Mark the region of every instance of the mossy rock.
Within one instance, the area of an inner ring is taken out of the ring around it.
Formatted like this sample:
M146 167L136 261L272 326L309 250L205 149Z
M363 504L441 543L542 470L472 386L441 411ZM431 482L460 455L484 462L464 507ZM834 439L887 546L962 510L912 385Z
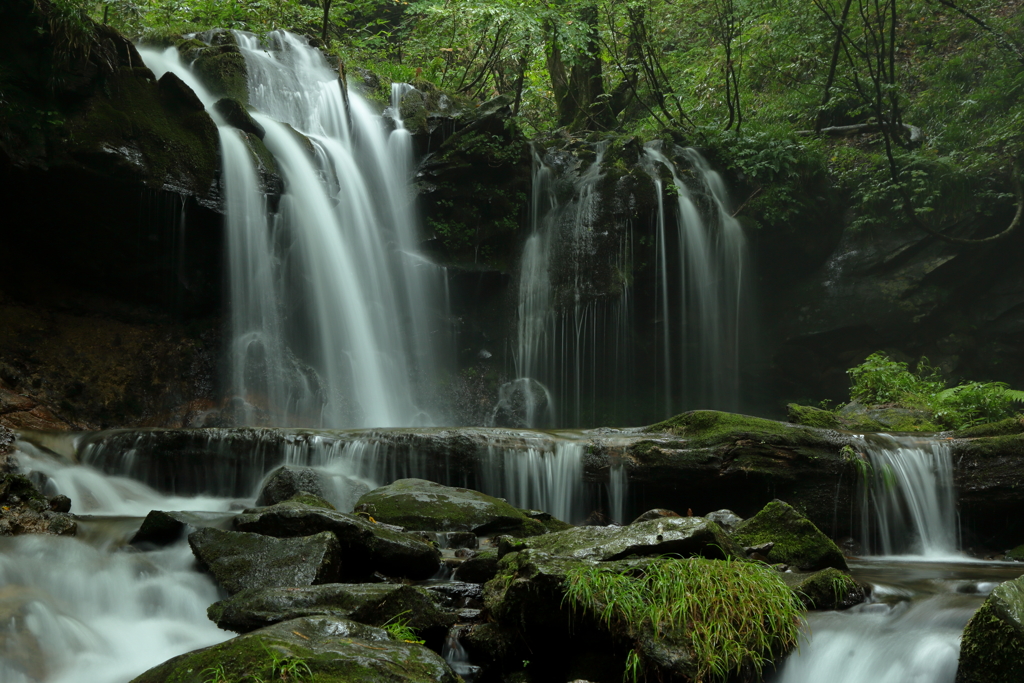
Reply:
M451 487L420 479L403 479L367 493L358 500L355 511L368 514L377 521L398 525L410 530L425 531L471 531L479 535L501 533L521 537L545 534L547 530L542 523L529 517L505 501L470 489Z
M213 672L221 673L219 680L239 681L258 680L285 680L281 670L289 664L304 664L311 674L309 679L322 683L456 683L460 680L440 656L421 645L392 639L381 629L339 619L310 617L291 620L255 631L213 646L181 655L153 668L134 679L131 683L208 683Z
M791 403L787 405L787 414L789 421L793 423L817 428L828 429L841 429L842 427L836 414L833 411Z
M815 571L831 567L848 572L848 566L838 546L805 517L785 502L776 500L771 502L753 517L740 524L732 535L734 541L748 547L771 543L775 544L766 557L771 564L784 563L806 571Z
M323 498L325 497L325 489L320 473L311 467L302 467L286 465L277 468L268 474L262 483L256 501L256 506L271 506L304 493Z
M341 549L334 533L324 532L300 538L274 538L258 534L205 528L188 535L188 540L200 567L212 575L216 582L232 595L248 588L287 586L302 586L333 582L339 579L341 566Z
M457 569L455 574L456 580L468 582L484 584L496 576L498 569L498 551L492 549L478 552L465 560Z
M1024 680L1024 577L1002 583L996 587L966 625L961 642L960 656L955 683L1015 683Z
M686 438L691 447L713 446L746 438L774 444L801 445L817 445L828 444L824 436L806 427L755 417L725 412L706 410L698 410L677 415L665 421L646 427L645 431L652 433L666 433Z
M245 107L249 104L247 69L244 57L236 46L227 45L219 47L212 47L202 51L192 64L192 68L212 96L220 98L229 98L235 100Z
M439 608L430 592L423 588L399 584L332 584L302 587L283 587L245 590L227 599L215 603L208 608L208 617L221 628L242 633L296 618L319 615L351 620L379 627L400 618L415 630L439 629L444 633L455 621L454 613Z
M428 578L437 572L441 561L440 553L436 547L422 538L392 526L375 522L319 505L312 506L303 501L320 499L300 494L301 501L291 500L268 507L250 509L233 519L236 530L283 538L305 537L323 532L329 533L338 542L344 560L338 575L361 581L374 572L417 580Z
M1024 416L1011 417L997 422L974 426L954 431L952 435L956 438L969 439L988 437L1017 435L1024 433Z
M831 567L810 574L787 572L781 573L780 577L796 594L808 610L837 610L846 609L864 601L865 597L865 589L850 575Z
M864 405L853 402L843 407L837 414L844 429L852 431L940 432L942 428L933 421L932 411L901 405Z
M163 511L153 510L147 515L139 529L130 541L130 545L155 546L162 547L176 542L196 530L209 527L225 529L230 525L230 513L185 511Z
M541 523L548 532L557 532L575 528L574 525L563 521L546 512L537 510L521 509L524 515Z
M1005 552L1005 557L1008 559L1013 561L1024 562L1024 544L1016 547Z
M716 559L733 558L745 558L745 552L716 523L699 517L672 517L637 523L622 527L583 527L526 539L503 539L499 547L499 556L529 548L552 555L591 561L612 561L638 556L666 555L711 557Z

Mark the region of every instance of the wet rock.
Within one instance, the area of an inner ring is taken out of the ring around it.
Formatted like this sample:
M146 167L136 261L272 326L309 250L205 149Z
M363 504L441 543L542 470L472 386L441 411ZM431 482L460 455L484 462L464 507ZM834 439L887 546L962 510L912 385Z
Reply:
M49 509L54 512L65 513L70 512L72 502L69 497L63 494L59 494L49 498Z
M497 572L498 562L498 550L484 550L476 553L467 559L461 564L456 572L457 580L480 584L485 583L494 577Z
M705 518L715 522L725 531L728 533L735 531L736 527L744 521L742 517L727 509L722 509L706 514Z
M535 510L522 509L521 512L531 519L538 521L550 532L556 532L574 528L574 525L566 522L555 517L549 513L543 511Z
M483 587L477 582L472 583L456 580L449 582L427 586L426 590L437 598L440 604L445 608L458 610L469 609L480 609L483 605Z
M776 499L768 504L756 515L739 525L732 536L733 540L745 546L751 547L770 542L774 544L767 556L770 563L783 563L797 567L804 571L814 571L828 567L849 571L846 561L838 547L809 520L789 505Z
M237 530L282 538L299 537L324 532L331 532L337 541L344 559L340 574L352 578L358 578L377 571L389 576L401 576L413 579L425 579L436 573L441 560L440 552L432 545L421 538L390 525L372 522L356 515L289 502L284 502L273 506L248 510L235 518L234 525Z
M299 467L286 465L273 470L266 478L262 484L256 502L256 506L268 506L283 502L303 492L323 498L327 497L321 476L317 471L309 467Z
M715 523L700 517L669 517L634 524L624 527L581 527L566 531L520 540L503 538L499 550L499 557L528 548L558 556L582 560L611 561L637 556L672 554L686 557L699 556L722 559L726 557L745 558L743 550Z
M808 610L841 610L862 603L866 596L864 587L851 576L834 568L829 568L809 574L805 573L783 572L778 575L793 590Z
M201 51L192 64L193 70L212 96L233 98L244 106L249 104L247 77L247 69L244 58L236 45L227 44L211 47Z
M175 657L134 679L132 683L164 683L171 680L181 683L203 683L208 680L209 672L220 666L228 680L272 680L280 677L281 664L303 662L309 669L311 679L325 683L457 683L458 679L442 658L422 645L393 640L381 629L342 619L309 617L282 622L227 641L223 643Z
M162 547L174 543L196 530L209 527L227 529L230 524L231 516L225 513L213 512L178 511L154 511L149 513L136 533L130 541L130 545Z
M659 508L646 511L636 518L631 524L635 524L648 521L672 517L680 517L681 515L671 510Z
M473 490L445 486L421 479L403 479L370 492L360 498L356 507L356 512L365 512L377 520L414 530L429 531L471 531L478 535L502 533L520 536L543 534L546 530L543 525L502 500Z
M966 625L961 642L959 663L956 676L956 683L1008 683L1024 680L1024 577L1002 583L996 587Z
M166 72L157 82L161 95L170 106L180 107L187 111L199 112L205 109L204 105L192 89L173 72Z
M398 584L352 584L332 583L318 586L249 589L214 604L208 610L208 616L221 628L242 633L299 617L319 615L348 619L370 625L381 626L397 619L407 620L411 628L418 630L440 629L445 632L455 621L455 613L439 608L435 598L424 588Z
M68 514L51 510L49 502L25 475L11 473L0 474L0 536L11 536L29 533L40 533L56 535L72 536L77 533L77 524Z
M201 568L209 573L231 595L248 588L259 588L283 586L303 586L334 582L340 576L342 556L338 541L332 533L324 532L301 538L279 539L257 534L206 528L189 534L188 541Z
M222 98L214 104L214 109L223 117L225 122L237 129L254 135L261 140L265 137L266 131L246 110L240 102L231 98Z

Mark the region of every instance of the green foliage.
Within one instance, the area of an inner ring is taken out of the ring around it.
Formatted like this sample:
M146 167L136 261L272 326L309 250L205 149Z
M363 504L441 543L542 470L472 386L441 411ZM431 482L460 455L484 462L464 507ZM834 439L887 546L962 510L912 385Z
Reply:
M423 639L419 638L414 629L409 626L409 619L401 619L402 615L409 613L411 611L407 610L394 616L381 626L385 630L395 639L409 643L422 644L426 643Z
M801 603L770 568L756 563L695 559L666 559L625 574L596 565L574 567L564 580L565 600L573 609L588 612L611 630L638 640L650 633L656 639L669 638L682 641L691 652L696 669L694 680L723 680L749 666L759 674L775 655L792 649L796 645L801 616ZM635 648L627 657L625 678L636 681L643 668L642 653Z
M965 382L949 388L936 370L923 359L919 362L916 371L911 371L907 363L892 360L880 352L873 353L860 365L847 371L853 381L850 399L871 405L896 404L932 411L935 421L946 428L959 429L1005 419L1013 415L1019 404L1024 404L1024 391L1013 390L1004 382Z

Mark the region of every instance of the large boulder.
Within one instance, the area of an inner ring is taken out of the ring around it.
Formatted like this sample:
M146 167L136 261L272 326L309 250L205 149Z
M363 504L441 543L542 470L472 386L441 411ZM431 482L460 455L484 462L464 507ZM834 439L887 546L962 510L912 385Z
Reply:
M283 502L294 497L303 492L309 493L322 498L326 498L326 492L320 475L315 469L308 467L286 466L275 469L268 475L262 484L256 502L256 506L268 506Z
M403 479L370 492L359 499L356 510L367 514L379 521L421 531L471 531L479 535L502 533L517 536L528 536L546 533L545 527L505 501L479 492L463 488L450 487L420 479Z
M565 641L573 641L572 658L605 658L610 652L627 675L633 661L637 670L663 680L707 680L712 669L760 668L795 646L800 620L800 604L775 571L759 563L677 558L646 557L606 562L576 559L528 549L507 555L501 562L498 576L485 586L486 607L500 628L487 630L489 637L499 639L492 649L516 654L515 647L501 631L515 624L534 661L557 676L567 675ZM482 635L477 632L471 640L479 644Z
M246 589L283 586L303 586L334 582L339 578L342 559L340 546L333 533L325 532L300 538L279 539L257 534L204 528L190 534L188 540L200 567L207 572L231 595Z
M768 543L774 544L766 555L769 562L787 564L804 571L814 571L830 567L848 572L848 566L842 553L836 544L823 533L809 520L785 502L775 500L766 505L759 513L738 526L732 536L733 540L747 547L762 546Z
M961 642L960 656L955 683L1015 683L1024 679L1024 576L997 586L966 625Z
M354 515L292 502L286 502L264 508L247 510L235 518L234 525L239 531L256 533L282 538L306 536L323 532L331 532L339 542L344 562L341 575L355 578L378 572L391 576L401 576L413 579L425 579L436 573L441 563L440 551L424 539L389 525L373 522Z
M700 517L670 517L637 523L622 527L583 527L526 539L503 539L499 549L500 555L530 548L541 552L577 560L612 561L629 557L659 555L700 556L718 559L746 557L746 553L715 523Z
M220 644L181 655L151 669L135 679L131 683L206 683L214 672L221 677L216 680L307 680L296 676L289 677L288 666L296 667L304 673L308 666L308 679L324 683L457 683L458 679L442 658L422 645L392 639L381 629L337 618L311 617L291 620L237 637Z
M849 608L864 601L866 596L864 587L848 574L831 567L813 573L785 572L778 574L796 594L808 610L839 610Z
M231 524L231 513L192 511L163 511L153 510L147 515L139 529L130 541L131 545L144 546L163 546L171 544L199 529L210 527L225 529Z
M246 590L210 606L208 616L221 628L242 633L294 618L318 615L354 620L361 623L379 626L401 619L417 630L441 628L444 632L455 622L454 613L439 608L431 594L424 588L398 584L327 584L314 586L266 588Z

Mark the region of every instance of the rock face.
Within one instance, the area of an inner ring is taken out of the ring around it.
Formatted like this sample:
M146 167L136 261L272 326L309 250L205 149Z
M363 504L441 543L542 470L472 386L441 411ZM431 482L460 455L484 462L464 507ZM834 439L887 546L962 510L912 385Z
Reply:
M306 586L337 581L340 575L342 558L339 543L332 533L325 532L301 538L278 539L256 534L205 528L192 533L188 538L194 554L201 568L209 573L231 595L248 588L260 588L282 586Z
M364 577L374 572L414 579L427 579L438 571L441 559L440 553L434 546L422 539L391 526L372 522L350 514L294 503L285 502L271 507L248 510L234 519L234 527L240 531L257 533L280 538L302 537L326 532L336 538L343 561L339 574L354 578Z
M380 521L422 531L470 531L478 535L501 533L524 536L546 533L543 525L504 501L469 489L449 487L419 479L403 479L370 492L359 499L356 510L367 514Z
M623 527L582 527L528 539L503 541L499 550L499 556L527 549L582 561L612 561L628 557L672 554L723 559L727 557L744 558L747 554L715 523L700 517L675 517L636 523Z
M286 680L281 676L289 677L286 667L300 662L306 665L310 679L324 683L457 683L458 679L442 658L422 645L393 640L383 630L341 619L309 617L290 620L235 638L223 643L179 656L148 671L135 679L132 683L164 683L169 680L184 683L205 683L213 670L220 666L228 680Z
M831 567L847 572L848 568L844 557L836 544L824 534L809 520L786 503L777 500L771 502L759 513L738 526L732 536L734 541L748 547L770 543L774 544L767 556L769 562L791 565L804 571L814 571Z
M965 627L961 645L959 663L956 676L957 683L1007 683L1024 680L1024 577L1003 583L995 588Z
M209 617L221 628L242 633L294 618L318 615L352 620L375 626L381 626L400 618L418 632L430 629L440 629L442 636L455 621L454 613L440 610L427 589L399 584L342 584L333 583L318 586L250 589L214 604L208 610Z
M837 610L846 609L864 601L865 597L865 589L850 575L831 567L810 574L791 572L780 573L780 577L797 595L808 610Z

